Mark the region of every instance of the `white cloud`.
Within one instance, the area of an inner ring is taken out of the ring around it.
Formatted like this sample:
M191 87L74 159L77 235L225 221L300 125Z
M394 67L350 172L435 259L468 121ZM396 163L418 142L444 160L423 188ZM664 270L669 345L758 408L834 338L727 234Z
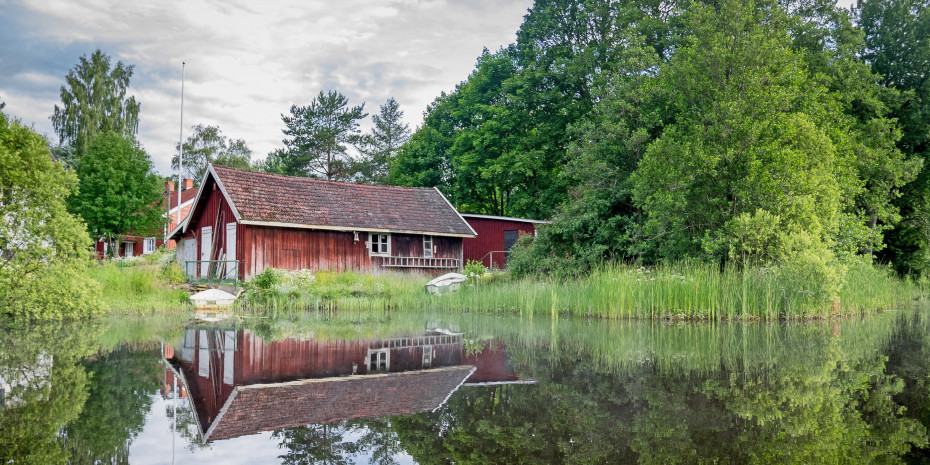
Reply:
M13 79L0 75L0 96L9 103L7 110L51 135L49 118L65 73L77 62L78 55L101 48L115 59L136 66L131 90L142 105L139 137L162 173L167 174L179 130L181 62L187 61L184 106L185 134L196 123L217 124L228 137L243 138L260 158L281 143L281 116L292 104L305 105L321 90L338 89L354 104L365 102L368 113L377 112L379 105L392 96L398 100L411 127L420 124L425 107L442 91L450 90L467 76L484 46L492 50L512 42L531 0L488 0L461 2L442 0L348 0L337 2L287 0L262 2L220 1L123 2L116 0L47 0L40 2L16 2L0 8L4 21L28 26L15 39L21 48L55 52L46 58L32 56ZM70 50L81 50L73 56L61 55Z

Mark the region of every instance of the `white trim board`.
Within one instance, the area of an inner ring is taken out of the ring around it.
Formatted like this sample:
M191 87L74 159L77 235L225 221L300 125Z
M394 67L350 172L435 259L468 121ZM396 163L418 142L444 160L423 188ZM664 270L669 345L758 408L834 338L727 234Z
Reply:
M520 218L513 217L497 216L478 214L462 213L461 216L467 218L476 218L498 220L519 222L541 224L548 224L552 221L543 220L539 220Z

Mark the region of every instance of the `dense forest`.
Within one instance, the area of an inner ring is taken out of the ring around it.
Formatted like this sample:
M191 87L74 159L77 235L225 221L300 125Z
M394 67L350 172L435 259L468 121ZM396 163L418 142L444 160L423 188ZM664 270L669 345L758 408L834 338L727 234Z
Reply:
M554 220L518 252L512 265L517 273L584 272L607 260L655 262L690 259L735 264L794 266L828 281L842 280L844 264L864 258L891 264L901 274L924 274L930 271L930 207L925 163L930 135L930 82L930 6L915 0L865 0L848 12L831 0L683 1L537 0L526 16L513 45L481 55L472 74L451 92L440 96L428 107L423 124L401 148L392 166L391 181L404 185L440 187L461 211Z

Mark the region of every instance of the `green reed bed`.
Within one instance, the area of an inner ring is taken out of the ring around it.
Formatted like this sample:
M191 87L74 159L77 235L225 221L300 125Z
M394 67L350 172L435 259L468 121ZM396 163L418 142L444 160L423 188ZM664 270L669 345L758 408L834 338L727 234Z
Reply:
M857 264L850 266L838 295L825 296L816 282L807 282L794 276L788 276L773 268L738 269L691 263L678 263L649 268L620 265L607 266L584 278L568 281L548 281L532 279L505 281L467 286L462 292L440 297L427 297L423 295L409 295L400 300L403 306L486 312L505 312L556 317L566 315L619 319L681 319L685 320L786 319L809 319L901 308L924 296L924 287L913 282L896 278L888 271L871 265Z
M589 359L599 371L615 373L632 373L645 367L665 373L708 373L724 369L737 372L752 372L776 362L799 364L814 362L825 353L837 351L847 364L872 356L890 340L901 323L900 318L910 316L910 312L890 312L866 318L836 318L828 320L782 322L775 324L764 322L681 322L646 320L623 320L607 321L578 318L553 319L511 315L500 316L472 313L448 313L432 317L455 331L460 331L474 338L495 340L504 343L516 367L522 358L547 359L555 363L578 356ZM908 322L909 326L930 327L930 319L924 318L916 323Z

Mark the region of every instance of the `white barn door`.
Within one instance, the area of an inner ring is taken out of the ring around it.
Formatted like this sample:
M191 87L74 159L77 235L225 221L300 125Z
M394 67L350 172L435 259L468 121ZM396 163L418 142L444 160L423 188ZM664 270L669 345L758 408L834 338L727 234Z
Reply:
M207 261L210 260L212 253L212 244L213 234L212 227L204 227L201 232L201 258L200 256L201 263L201 277L208 278L210 265Z
M226 255L225 260L230 261L237 260L236 239L237 223L233 222L226 225ZM238 273L237 266L232 263L226 263L226 274L225 279L236 279Z
M183 266L185 269L185 273L190 277L196 276L196 264L192 263L188 264L188 262L193 262L197 260L197 241L194 239L188 239L184 241L184 261Z

